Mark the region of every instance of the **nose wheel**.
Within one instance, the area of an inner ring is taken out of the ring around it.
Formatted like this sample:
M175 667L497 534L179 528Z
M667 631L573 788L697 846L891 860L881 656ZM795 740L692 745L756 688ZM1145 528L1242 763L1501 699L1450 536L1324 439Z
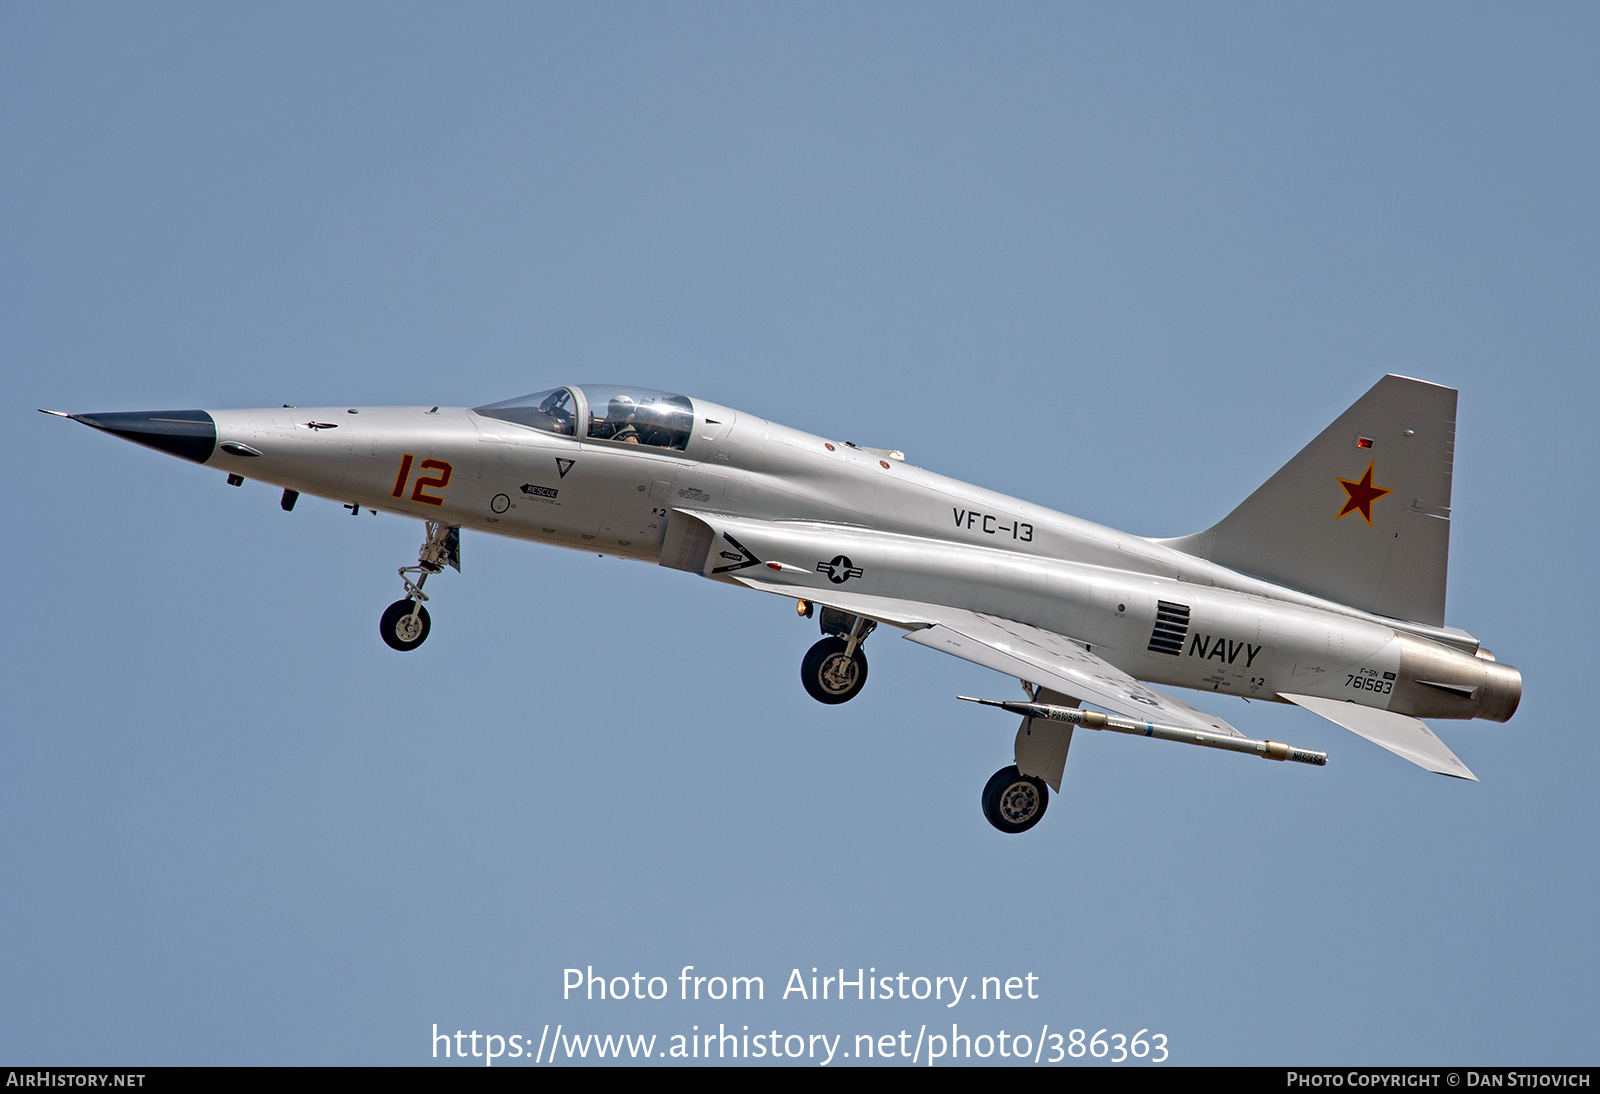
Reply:
M1009 834L1025 832L1037 824L1046 812L1049 798L1048 787L1041 778L1022 775L1016 766L1012 765L997 772L989 779L982 793L982 807L985 818L999 831Z
M406 597L390 605L380 619L380 633L386 645L403 652L417 649L427 638L431 625L428 613L422 603L428 599L422 588L429 576L439 573L447 565L460 571L459 529L434 522L425 522L426 538L420 550L417 565L399 568L399 574L406 587Z
M385 644L398 651L410 651L421 645L428 635L431 625L427 610L418 602L408 598L392 603L383 613L380 623L380 632Z

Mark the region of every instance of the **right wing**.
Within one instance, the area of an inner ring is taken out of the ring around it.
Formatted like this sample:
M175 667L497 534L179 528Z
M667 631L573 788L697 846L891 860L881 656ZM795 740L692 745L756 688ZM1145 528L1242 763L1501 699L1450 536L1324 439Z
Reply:
M962 609L870 595L808 589L733 575L735 580L757 590L809 600L853 614L908 628L907 639L1129 717L1243 737L1233 726L1142 683L1071 640L1036 627Z

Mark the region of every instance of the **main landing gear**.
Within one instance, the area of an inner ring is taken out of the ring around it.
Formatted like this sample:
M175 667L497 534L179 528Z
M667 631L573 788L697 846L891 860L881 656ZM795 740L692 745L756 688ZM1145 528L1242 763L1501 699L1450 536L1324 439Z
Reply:
M996 772L988 781L982 793L982 807L985 818L999 831L1009 834L1016 834L1029 830L1041 820L1048 806L1049 789L1043 780L1033 776L1022 775L1015 764Z
M428 613L422 603L428 599L422 588L428 576L439 573L447 565L460 571L459 529L434 522L425 522L426 538L420 550L417 565L400 568L398 572L406 587L406 597L390 605L383 613L380 623L380 633L385 643L395 650L410 651L420 646L429 634L431 623ZM413 582L411 574L419 575Z
M804 657L801 668L802 684L809 695L821 703L832 705L844 703L855 697L864 687L868 673L868 665L861 646L876 625L875 621L823 607L820 622L825 637L814 645Z
M1016 733L1013 764L998 771L989 779L982 792L981 801L984 817L995 829L1007 834L1017 834L1030 830L1042 819L1048 806L1051 786L1060 789L1072 735L1072 725L1040 717L1025 716ZM1022 687L1030 702L1065 707L1079 707L1079 699L1022 680Z

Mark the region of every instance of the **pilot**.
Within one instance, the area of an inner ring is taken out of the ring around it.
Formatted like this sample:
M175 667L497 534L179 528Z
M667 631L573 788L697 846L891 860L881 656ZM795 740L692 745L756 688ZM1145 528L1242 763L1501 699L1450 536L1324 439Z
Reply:
M614 428L610 439L625 443L638 444L642 443L639 431L634 422L637 406L634 400L626 395L617 395L608 402L607 421Z

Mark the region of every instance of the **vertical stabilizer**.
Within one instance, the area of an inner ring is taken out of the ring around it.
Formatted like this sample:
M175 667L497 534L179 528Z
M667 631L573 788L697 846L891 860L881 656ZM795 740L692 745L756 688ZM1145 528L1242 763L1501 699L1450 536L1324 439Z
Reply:
M1165 543L1229 568L1384 616L1438 626L1444 621L1453 455L1457 393L1454 389L1389 374L1224 519L1207 531Z

